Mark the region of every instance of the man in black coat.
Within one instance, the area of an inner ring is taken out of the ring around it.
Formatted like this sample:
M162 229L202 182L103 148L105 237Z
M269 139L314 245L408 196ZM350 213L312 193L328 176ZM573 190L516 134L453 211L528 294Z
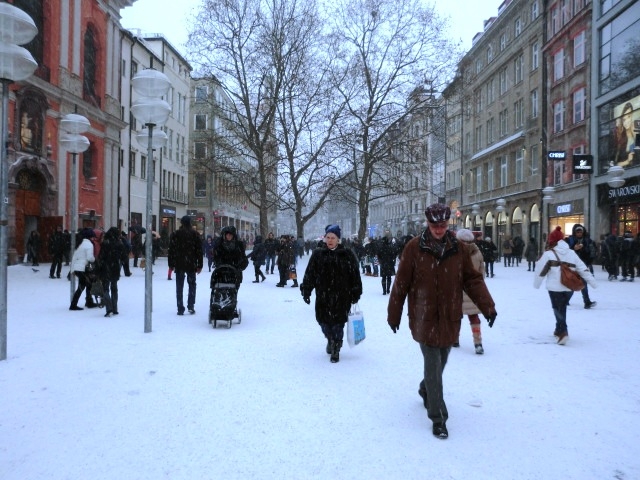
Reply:
M177 315L183 315L185 310L183 302L183 294L185 275L187 279L188 287L187 309L190 314L195 314L196 286L196 274L200 273L203 267L203 260L201 242L199 235L191 226L191 218L185 215L181 219L181 225L179 229L171 234L169 242L168 261L168 265L171 270L175 271L176 285Z
M580 224L575 224L572 229L572 235L566 240L570 248L575 251L578 256L585 264L593 275L593 268L592 264L595 258L596 251L595 244L586 231L585 227ZM591 301L588 289L586 282L584 282L584 287L581 291L584 303L584 308L589 309L595 306L597 302Z
M101 280L104 292L104 301L106 308L106 312L105 317L118 314L118 282L120 278L120 272L122 264L126 259L128 263L128 254L124 245L121 239L121 232L115 227L111 227L105 234L102 240L98 261L100 282Z
M65 250L65 239L62 231L62 227L59 225L49 239L48 249L50 254L52 255L52 261L49 278L53 279L56 278L61 279L61 274L62 262ZM54 278L54 272L56 275Z

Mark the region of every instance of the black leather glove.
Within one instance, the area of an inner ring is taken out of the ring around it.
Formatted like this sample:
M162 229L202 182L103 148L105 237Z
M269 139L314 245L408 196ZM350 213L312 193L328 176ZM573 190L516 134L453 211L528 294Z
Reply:
M390 325L390 327L392 330L394 334L399 330L399 325Z
M310 304L310 297L307 295L303 295L303 299L306 304Z
M492 328L494 323L497 316L497 314L495 311L491 313L486 317L488 322L489 327Z

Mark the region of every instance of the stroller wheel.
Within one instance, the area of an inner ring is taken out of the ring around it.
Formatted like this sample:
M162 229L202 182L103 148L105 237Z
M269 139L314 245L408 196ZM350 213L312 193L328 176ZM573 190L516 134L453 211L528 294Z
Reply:
M230 329L232 325L232 319L229 319L227 322L227 328Z
M237 313L238 323L239 325L241 322L241 309L238 309Z

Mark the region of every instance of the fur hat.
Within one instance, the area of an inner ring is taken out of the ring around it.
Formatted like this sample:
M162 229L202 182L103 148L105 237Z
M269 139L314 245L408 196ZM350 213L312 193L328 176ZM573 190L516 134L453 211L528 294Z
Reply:
M462 241L467 242L474 242L474 236L472 232L470 230L466 229L459 229L456 233L456 238L457 238Z
M548 240L548 244L552 246L556 244L560 241L564 239L564 234L563 234L560 226L557 226L549 235Z
M451 215L451 211L449 207L443 204L437 203L429 206L425 211L425 215L429 223L436 223L448 221Z
M341 236L341 230L338 224L330 224L325 227L325 235L329 233L335 234L340 240Z

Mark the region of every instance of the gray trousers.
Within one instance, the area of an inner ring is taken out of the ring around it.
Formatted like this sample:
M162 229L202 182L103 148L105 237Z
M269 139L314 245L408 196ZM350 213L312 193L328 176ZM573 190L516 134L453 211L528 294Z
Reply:
M443 394L443 386L442 375L448 359L451 348L445 348L431 347L421 343L420 346L424 360L424 376L423 383L427 394L428 416L434 423L445 423L448 418L448 413Z

